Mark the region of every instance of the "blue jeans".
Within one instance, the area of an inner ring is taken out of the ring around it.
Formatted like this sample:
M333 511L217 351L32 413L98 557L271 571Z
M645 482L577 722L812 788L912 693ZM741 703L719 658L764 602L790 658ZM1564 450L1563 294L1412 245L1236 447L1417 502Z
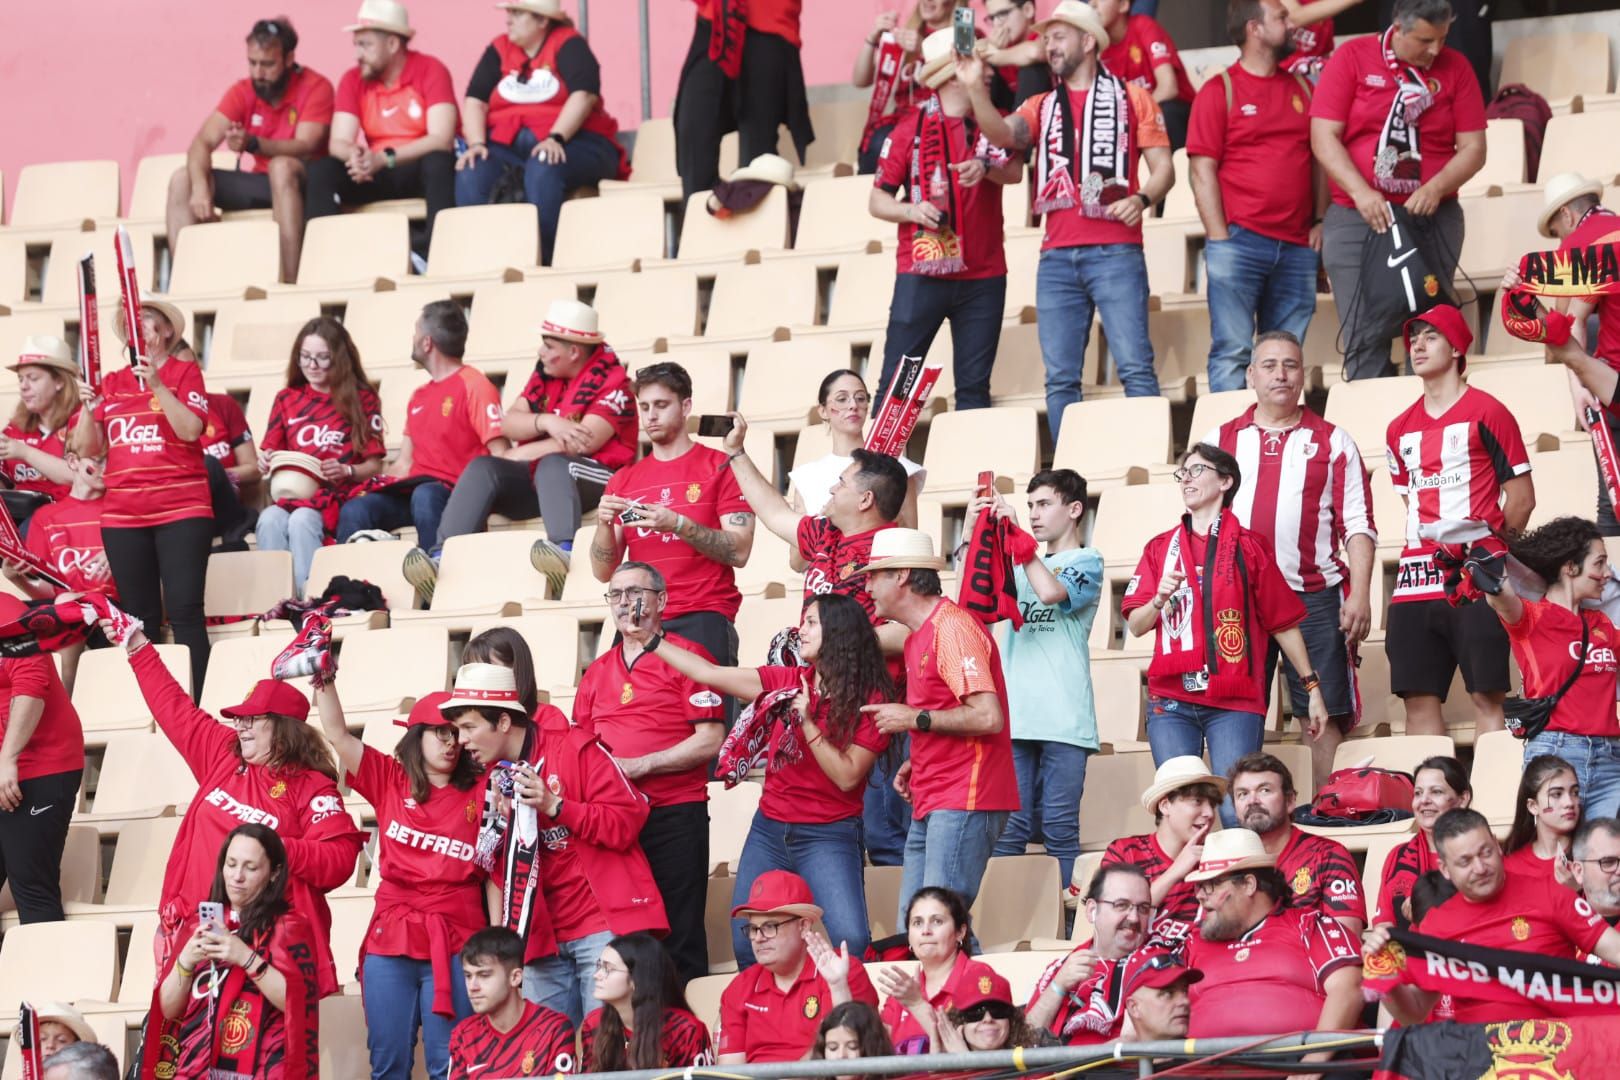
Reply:
M291 511L272 505L261 511L255 528L257 549L270 551L287 550L292 553L295 590L298 595L302 594L309 575L314 555L324 543L324 524L320 512L307 507L300 507Z
M615 936L609 931L602 931L564 942L558 941L556 955L532 961L525 965L523 980L523 995L527 1000L565 1014L577 1028L585 1015L598 1008L599 1003L594 996L594 977L596 965L602 951Z
M1014 762L1022 809L1011 814L992 854L999 856L1024 854L1032 835L1040 840L1048 853L1059 860L1062 883L1069 884L1073 865L1080 853L1078 814L1082 796L1087 762L1091 751L1074 745L1055 741L1014 739L1012 743Z
M851 956L863 955L871 935L864 890L862 828L859 816L829 823L788 823L769 818L757 810L738 863L733 904L745 903L755 878L770 870L786 870L797 874L808 883L817 904L824 909L823 921L833 948L846 941ZM739 969L745 969L756 962L745 930L746 920L733 920L732 936Z
M1045 385L1049 430L1056 441L1065 407L1082 399L1082 369L1094 312L1101 317L1108 349L1127 396L1156 396L1160 393L1148 325L1148 277L1142 246L1135 244L1103 244L1051 249L1041 252L1037 272L1038 333L1045 369Z
M412 525L417 529L417 546L430 551L438 546L438 526L451 492L450 486L438 480L429 480L418 485L407 494L382 491L365 495L345 503L340 512L336 536L337 542L342 543L358 531L373 529L392 531Z
M1208 367L1211 392L1244 389L1245 374L1256 335L1273 330L1286 330L1303 342L1315 307L1318 255L1308 246L1286 243L1233 224L1228 239L1207 241L1205 251L1212 338Z
M910 273L897 275L886 334L880 391L886 390L902 355L925 356L942 324L949 319L952 331L953 371L957 410L989 408L992 365L997 353L1006 289L1006 275L989 278L960 280Z
M566 161L556 164L546 162L532 155L541 140L529 128L520 129L512 145L488 142L488 157L455 174L455 201L457 206L482 205L488 202L493 189L508 165L522 169L525 200L537 207L541 233L543 263L550 264L562 204L565 200L567 191L616 177L618 170L618 151L612 141L594 132L581 131L565 144Z
M1170 698L1149 696L1147 730L1155 765L1175 756L1202 756L1207 741L1211 771L1222 777L1240 757L1262 749L1264 716L1259 713L1220 709ZM1220 811L1224 828L1237 828L1238 822L1229 798L1223 801Z
M456 1023L472 1014L458 955L451 958L451 991L455 1019L434 1014L432 1007L435 991L431 962L407 957L366 954L363 963L363 1006L367 1024L367 1041L373 1080L409 1080L412 1073L417 1029L422 1028L425 1063L429 1076L447 1076L449 1067L448 1041Z
M894 790L892 783L894 773L905 759L905 747L903 743L894 765L890 767L884 755L879 755L867 780L864 794L863 829L867 855L873 866L895 866L902 865L907 834L910 826L911 814L909 803Z
M913 819L907 836L896 925L905 933L906 910L913 895L925 886L942 886L957 892L969 907L974 903L989 858L1009 816L1007 811L937 810L920 819Z
M1546 731L1526 742L1524 754L1525 765L1537 755L1552 754L1562 758L1574 768L1579 785L1584 819L1589 821L1596 817L1614 817L1620 810L1620 738L1589 736L1559 731Z

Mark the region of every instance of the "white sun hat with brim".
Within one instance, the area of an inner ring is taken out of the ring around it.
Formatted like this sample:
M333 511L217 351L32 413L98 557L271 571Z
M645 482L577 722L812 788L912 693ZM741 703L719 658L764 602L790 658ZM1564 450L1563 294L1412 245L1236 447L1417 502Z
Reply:
M1267 853L1259 835L1252 830L1233 828L1211 833L1205 840L1199 864L1195 870L1187 874L1184 880L1193 883L1214 879L1232 873L1250 869L1275 868L1276 856Z
M777 154L768 153L757 156L747 165L735 170L730 178L731 182L750 180L763 182L784 187L790 190L797 190L799 186L795 179L795 169L791 162Z
M573 25L573 21L562 8L560 0L506 0L506 2L498 3L494 7L508 11L522 11L567 25Z
M320 459L302 452L281 450L270 454L269 494L272 501L279 502L285 500L300 501L312 498L324 482Z
M600 345L604 336L600 333L597 313L588 304L575 300L558 299L551 302L539 330L542 337L589 345Z
M413 37L416 30L410 26L408 12L405 5L395 0L363 0L356 16L356 22L343 28L346 33L372 30L394 34L406 39Z
M142 312L149 309L162 315L172 328L176 342L184 337L187 319L185 313L175 305L165 301L152 298L143 298L141 302ZM127 340L122 311L118 310L112 320L114 332L121 342Z
M1156 770L1152 784L1141 795L1141 806L1150 813L1155 813L1157 805L1164 797L1182 788L1196 784L1211 784L1224 796L1228 784L1225 779L1212 773L1201 757L1190 755L1167 758Z
M1090 35L1096 43L1099 54L1111 46L1110 36L1099 15L1085 0L1061 0L1053 10L1048 18L1036 24L1035 31L1042 36L1053 23L1064 23Z
M80 374L79 366L69 346L60 338L53 335L29 335L23 340L16 362L7 366L9 370L16 371L25 366L35 366L59 370L75 376Z
M441 704L440 709L446 714L463 709L492 707L512 711L527 720L527 713L520 698L512 669L500 665L485 663L467 663L458 669L450 698Z
M954 27L947 27L930 33L923 41L920 50L921 54L915 79L930 89L937 89L955 77Z
M1602 198L1603 186L1599 180L1589 180L1578 172L1565 172L1547 179L1544 190L1544 204L1537 221L1538 232L1544 237L1553 238L1550 225L1551 219L1557 211L1574 199L1587 195Z
M867 572L880 570L909 568L943 571L947 560L935 553L934 539L922 530L895 527L878 531L873 538L868 562L863 569Z
M48 1021L59 1023L71 1030L80 1042L96 1043L100 1041L98 1036L85 1019L82 1013L68 1005L53 1001L45 1001L34 1006L35 1015L38 1022L43 1023Z

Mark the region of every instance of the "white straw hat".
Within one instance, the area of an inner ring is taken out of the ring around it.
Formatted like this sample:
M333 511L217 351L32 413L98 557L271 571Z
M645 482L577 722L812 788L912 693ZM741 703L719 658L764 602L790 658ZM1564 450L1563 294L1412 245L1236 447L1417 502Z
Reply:
M1185 880L1193 883L1209 880L1241 870L1270 867L1276 867L1276 857L1266 852L1261 837L1250 829L1234 828L1211 833L1205 840L1199 864L1195 870L1187 874Z
M362 0L355 23L342 28L347 32L373 30L395 34L406 39L413 37L415 30L410 26L408 12L405 6L397 0Z
M497 8L509 11L523 11L567 25L573 25L573 21L562 9L560 0L506 0L495 5Z
M15 371L25 366L36 366L61 370L76 377L79 373L79 366L72 352L63 340L53 335L29 335L23 341L16 363L7 366L9 370Z
M954 27L946 27L931 33L923 40L920 51L921 55L915 79L930 89L937 89L955 77Z
M53 1001L38 1003L34 1008L36 1019L42 1023L48 1021L57 1022L69 1028L81 1042L99 1043L99 1037L86 1021L82 1013L68 1005Z
M143 311L150 309L162 315L172 327L176 341L185 337L186 317L183 311L169 302L152 298L143 298L140 306ZM112 321L115 334L122 341L127 341L122 312L119 308Z
M1565 172L1554 176L1546 181L1544 192L1544 204L1538 219L1538 231L1543 237L1553 238L1549 222L1555 213L1570 201L1585 195L1601 198L1603 187L1601 181L1589 180L1578 172Z
M1055 22L1066 23L1090 35L1096 43L1099 54L1111 46L1110 35L1095 10L1084 0L1061 0L1047 19L1035 24L1036 33L1044 34L1047 28Z
M518 693L513 670L500 665L485 663L468 663L461 666L457 672L454 687L448 700L439 707L443 713L466 708L494 707L513 711L521 715L527 715Z
M873 538L868 562L863 569L868 572L889 569L915 568L939 571L945 569L945 558L936 554L933 538L924 531L899 527L879 530Z
M729 179L733 182L748 180L760 181L785 187L795 191L799 186L795 180L795 169L791 162L776 154L768 153L757 156L747 165L736 170Z
M269 496L274 503L286 500L298 501L310 499L324 482L319 459L306 453L282 450L273 452L270 456Z
M541 337L549 337L582 344L595 345L602 343L603 337L599 330L598 317L593 308L577 300L558 299L551 302L540 328Z
M1141 806L1150 813L1155 813L1157 805L1165 796L1184 787L1196 784L1212 784L1224 796L1227 786L1226 779L1212 774L1201 758L1193 755L1186 755L1168 758L1156 770L1153 782L1141 795Z

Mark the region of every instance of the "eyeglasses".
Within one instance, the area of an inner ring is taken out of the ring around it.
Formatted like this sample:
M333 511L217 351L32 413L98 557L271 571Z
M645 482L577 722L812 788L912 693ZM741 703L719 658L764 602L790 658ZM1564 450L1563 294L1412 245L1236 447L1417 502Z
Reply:
M781 927L791 920L782 920L755 924L749 924L743 928L746 935L749 939L770 940L776 937Z
M1600 871L1608 876L1620 872L1620 856L1607 856L1595 859L1585 859L1577 860L1584 864L1592 864L1597 865Z
M661 594L664 590L631 587L624 589L615 589L607 591L603 595L608 602L616 604L622 601L627 601L633 604L646 596L655 596Z
M987 22L994 24L999 24L1007 19L1016 10L1021 6L1021 3L1015 3L998 11L992 12L987 11L986 18Z
M1179 468L1173 472L1173 478L1179 483L1184 483L1190 479L1198 479L1208 470L1213 470L1215 466L1200 462Z
M1150 903L1133 903L1125 899L1099 900L1095 901L1099 906L1109 908L1122 917L1134 911L1142 918L1147 919L1151 917L1154 910L1154 905Z
M986 1019L1001 1020L1011 1020L1013 1013L1013 1005L1001 1002L991 1001L981 1003L959 1013L962 1021L969 1024L981 1022Z
M233 726L236 730L241 731L252 727L262 721L268 721L272 718L267 715L261 715L257 716L241 716L232 718L232 722Z
M608 974L621 973L628 974L628 968L613 966L602 960L598 960L594 966L595 972L606 975Z
M301 366L310 366L322 369L326 369L332 366L334 358L331 354L318 355L300 351L298 355L298 361Z
M1236 879L1236 875L1229 875L1196 883L1194 889L1196 897L1200 899L1213 894Z

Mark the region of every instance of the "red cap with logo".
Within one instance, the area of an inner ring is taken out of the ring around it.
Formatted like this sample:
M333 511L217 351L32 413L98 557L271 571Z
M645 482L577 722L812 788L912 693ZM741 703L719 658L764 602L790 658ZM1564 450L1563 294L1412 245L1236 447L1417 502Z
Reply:
M451 726L451 720L441 712L441 706L452 698L449 692L440 691L428 694L418 699L405 719L396 718L393 723L397 726L407 728L418 726Z
M980 973L977 978L969 980L967 986L957 991L953 998L953 1006L957 1011L964 1012L982 1004L992 1002L1010 1005L1014 1003L1009 981L999 973L992 971Z
M299 721L307 720L310 703L304 693L286 682L272 679L263 679L258 682L242 704L222 709L221 715L230 719L249 718L267 715L284 715Z
M731 913L732 918L744 918L749 916L779 913L813 919L821 918L824 910L814 903L813 893L805 880L797 874L783 870L771 870L759 875L753 881L747 901L734 907Z
M1425 323L1439 331L1458 354L1458 372L1462 372L1466 365L1466 355L1474 340L1461 311L1453 305L1440 304L1406 320L1403 329L1403 337L1406 347L1410 352L1412 335L1416 324Z
M1122 1002L1138 989L1145 988L1164 989L1184 979L1189 985L1202 980L1204 975L1201 970L1188 968L1178 955L1167 950L1143 947L1126 958L1120 980Z

